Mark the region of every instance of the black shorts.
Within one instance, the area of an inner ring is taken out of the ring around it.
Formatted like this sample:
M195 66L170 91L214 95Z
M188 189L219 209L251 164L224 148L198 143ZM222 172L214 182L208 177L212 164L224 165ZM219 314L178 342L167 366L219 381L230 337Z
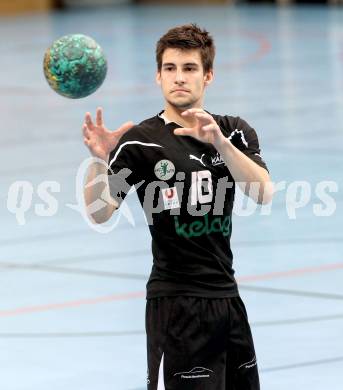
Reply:
M257 365L252 336L245 308L240 297L214 299L183 296L175 297L160 297L147 300L146 313L147 346L148 366L148 390L260 390Z

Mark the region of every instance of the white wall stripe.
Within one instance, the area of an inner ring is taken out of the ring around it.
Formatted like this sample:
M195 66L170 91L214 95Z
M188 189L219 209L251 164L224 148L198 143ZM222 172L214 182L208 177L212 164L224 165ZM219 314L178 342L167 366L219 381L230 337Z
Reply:
M149 146L160 147L162 148L163 146L157 144L151 143L146 143L138 141L128 141L120 145L120 146L117 151L112 160L111 160L109 164L110 168L111 166L116 159L122 148L127 145L133 144L137 144L145 146Z

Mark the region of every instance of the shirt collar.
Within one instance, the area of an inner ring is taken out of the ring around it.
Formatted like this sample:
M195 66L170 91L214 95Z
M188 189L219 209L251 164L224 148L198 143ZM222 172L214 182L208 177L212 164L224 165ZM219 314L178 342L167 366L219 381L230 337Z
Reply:
M162 119L164 121L165 125L167 125L171 123L175 124L181 127L183 127L183 126L176 122L172 121L171 121L165 116L164 111L163 109L159 114L158 112L158 117Z

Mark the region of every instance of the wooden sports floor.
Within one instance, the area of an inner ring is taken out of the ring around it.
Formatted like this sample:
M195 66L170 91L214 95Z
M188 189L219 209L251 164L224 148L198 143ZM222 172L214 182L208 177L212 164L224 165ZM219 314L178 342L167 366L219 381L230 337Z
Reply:
M0 18L0 135L0 390L143 390L146 386L146 361L144 325L145 285L151 268L150 237L135 194L128 195L126 212L117 215L100 231L91 227L83 217L80 202L83 162L89 155L82 141L81 128L85 111L94 112L99 105L104 108L106 125L113 129L128 119L137 122L154 115L163 108L160 90L154 83L155 64L154 51L156 40L171 26L194 21L212 32L217 44L215 80L207 92L206 109L213 113L239 115L248 121L258 133L263 154L279 191L268 209L242 203L242 196L236 196L241 206L234 215L232 244L236 274L249 315L255 342L263 390L342 390L343 373L343 199L342 190L343 146L343 8L318 6L285 7L239 6L197 7L127 6L6 18ZM45 49L57 38L68 33L83 33L96 39L107 53L109 69L104 85L87 99L73 100L61 97L51 90L43 77L42 62Z

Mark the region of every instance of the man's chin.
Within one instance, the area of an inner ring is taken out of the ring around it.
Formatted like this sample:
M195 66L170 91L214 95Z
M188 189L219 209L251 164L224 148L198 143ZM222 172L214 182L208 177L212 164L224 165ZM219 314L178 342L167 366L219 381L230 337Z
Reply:
M174 100L168 100L168 103L176 108L181 109L187 109L192 108L196 101L195 101L192 99L184 99L186 100L180 99L176 100L172 99Z

